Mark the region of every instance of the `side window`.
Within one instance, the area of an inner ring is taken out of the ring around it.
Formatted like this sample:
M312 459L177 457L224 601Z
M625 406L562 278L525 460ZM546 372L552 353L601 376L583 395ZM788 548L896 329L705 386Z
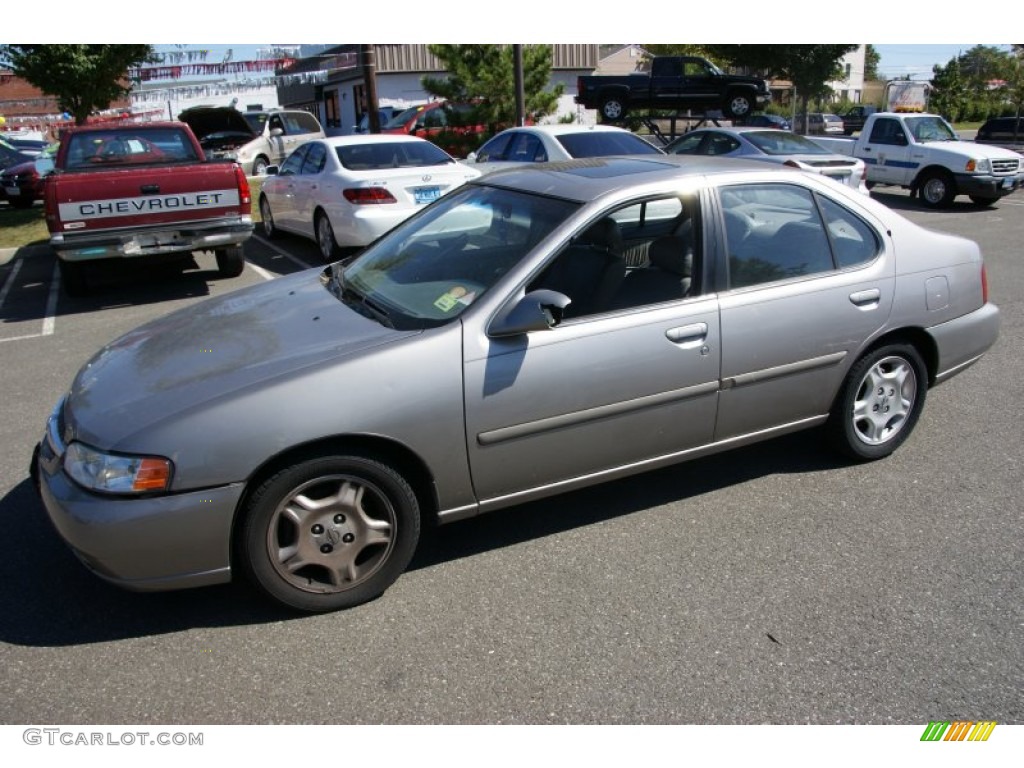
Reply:
M674 154L700 154L701 145L706 135L704 132L696 132L688 135L674 145L670 152Z
M504 160L506 151L511 141L515 134L512 132L498 135L483 145L477 152L476 162L492 162Z
M905 145L907 142L904 131L899 121L889 118L884 118L875 121L869 142L873 143L895 145Z
M740 142L733 137L724 134L712 133L707 136L709 140L703 150L702 154L715 155L723 155L734 151L740 147Z
M842 268L853 267L872 261L880 250L880 241L873 229L853 213L831 200L819 197L822 212L824 216L838 267Z
M313 115L304 111L294 112L294 130L289 130L289 133L319 133L321 129L319 123ZM382 119L381 124L385 123L387 119Z
M683 299L691 295L700 260L700 242L696 200L673 197L646 201L621 208L593 223L570 241L527 290L550 289L568 296L571 300L562 317L566 320ZM642 254L641 258L627 258L628 254Z
M279 171L279 176L300 174L306 154L309 148L308 144L299 147L288 157L282 165Z
M284 130L284 126L280 116L275 114L269 119L268 124L268 132L277 129Z
M537 162L546 160L547 156L539 139L531 134L525 133L519 133L510 147L506 156L506 160L518 162Z
M739 288L830 271L834 268L828 236L810 190L790 184L732 185L721 190L720 198L724 220L730 288Z
M320 173L324 168L326 161L327 151L324 145L318 142L307 144L306 156L302 166L301 173L307 175Z

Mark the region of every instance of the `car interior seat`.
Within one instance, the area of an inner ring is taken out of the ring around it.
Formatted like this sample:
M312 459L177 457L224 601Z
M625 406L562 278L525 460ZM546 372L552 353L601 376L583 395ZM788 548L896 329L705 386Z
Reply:
M576 238L570 246L560 254L535 287L555 290L568 296L572 301L563 316L567 318L597 313L607 309L611 298L625 278L625 263L623 257L623 241L618 223L606 217L593 225Z

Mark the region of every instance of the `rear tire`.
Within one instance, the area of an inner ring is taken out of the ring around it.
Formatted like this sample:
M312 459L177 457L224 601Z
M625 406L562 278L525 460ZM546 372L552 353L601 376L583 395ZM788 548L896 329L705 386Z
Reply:
M325 262L330 262L334 260L338 250L332 226L328 216L321 211L316 215L315 226L316 241L321 255Z
M866 353L850 370L836 399L826 428L830 442L838 451L853 459L864 461L879 459L891 454L909 437L923 409L928 386L927 369L919 353L911 344L898 343L883 346Z
M723 111L728 118L733 120L746 118L750 115L754 107L753 101L749 95L742 93L734 93L727 96Z
M220 276L226 278L231 278L236 277L242 274L245 265L244 250L242 246L233 246L223 249L217 249L215 253L218 269Z
M600 107L600 112L602 119L606 122L618 122L623 120L628 110L625 102L622 98L615 96L603 98Z

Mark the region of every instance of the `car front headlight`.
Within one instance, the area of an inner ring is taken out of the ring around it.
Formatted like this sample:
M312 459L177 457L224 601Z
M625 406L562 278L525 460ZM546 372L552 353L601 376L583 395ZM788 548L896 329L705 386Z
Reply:
M67 448L63 461L64 470L75 482L89 490L105 493L120 494L135 494L168 490L170 483L173 465L169 459L155 456L132 456L108 454L78 442L73 442Z
M966 167L966 171L972 173L991 173L991 164L990 160L986 159L977 160L972 158L967 161Z

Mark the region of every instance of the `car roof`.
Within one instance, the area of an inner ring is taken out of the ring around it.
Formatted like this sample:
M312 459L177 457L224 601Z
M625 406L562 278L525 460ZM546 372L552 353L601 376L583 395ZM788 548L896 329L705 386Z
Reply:
M394 143L416 143L427 144L432 143L424 139L406 134L354 134L323 138L315 140L333 146L377 144Z
M514 131L553 136L569 134L597 132L633 133L626 129L614 126L599 124L590 125L561 123L516 127L507 129L501 133Z
M735 158L683 155L644 155L607 157L543 163L533 163L493 172L471 182L573 200L585 203L628 186L632 188L645 185L671 185L712 175L755 173L762 175L766 172L764 163ZM777 175L779 171L774 169L770 172Z

